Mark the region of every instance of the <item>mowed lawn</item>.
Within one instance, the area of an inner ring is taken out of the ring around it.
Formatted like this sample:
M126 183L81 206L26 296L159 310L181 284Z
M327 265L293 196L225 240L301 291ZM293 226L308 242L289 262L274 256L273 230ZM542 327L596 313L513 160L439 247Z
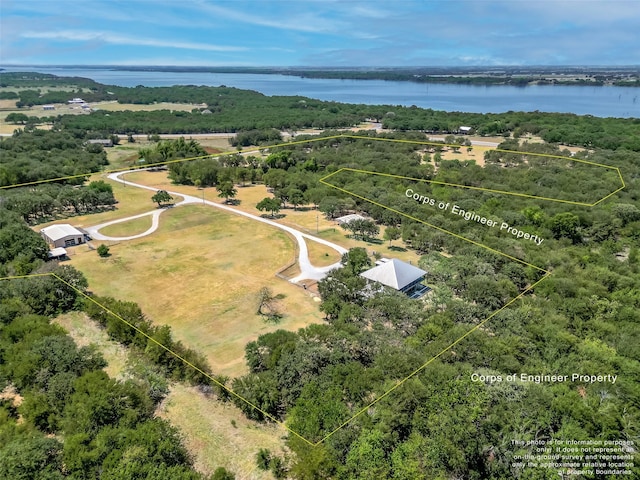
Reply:
M244 360L244 346L262 334L281 328L294 331L309 324L322 322L317 303L304 290L274 276L277 270L292 260L294 250L293 241L283 232L257 222L200 205L172 208L161 215L159 229L150 236L111 245L110 257L103 259L85 246L75 247L70 263L87 275L92 292L137 302L154 323L170 325L177 340L205 354L214 374L238 376L247 372ZM258 290L267 285L275 294L285 294L280 306L284 317L278 325L268 324L256 314Z
M329 219L321 212L309 206L296 209L290 208L284 208L280 210L279 215L284 215L274 221L290 226L304 232L330 241L345 248L364 247L371 254L376 251L386 257L397 258L404 261L416 263L420 257L415 251L404 248L401 240L397 240L390 243L382 240L384 233L385 227L381 226L378 240L374 242L351 238L349 232L338 225L335 220ZM174 185L167 177L167 171L152 172L143 171L127 174L127 180L154 187L204 198L216 202L224 202L218 196L215 188L198 189L192 186ZM268 219L269 212L261 212L254 207L263 198L273 196L263 184L250 185L248 183L244 186L236 186L238 193L236 198L241 203L233 208L257 215L265 215ZM334 250L312 241L307 241L310 259L313 264L319 267L329 265L340 260L340 255Z
M125 237L137 235L142 233L149 229L152 225L152 220L151 215L150 215L117 223L105 227L100 230L100 233L106 236L115 237Z

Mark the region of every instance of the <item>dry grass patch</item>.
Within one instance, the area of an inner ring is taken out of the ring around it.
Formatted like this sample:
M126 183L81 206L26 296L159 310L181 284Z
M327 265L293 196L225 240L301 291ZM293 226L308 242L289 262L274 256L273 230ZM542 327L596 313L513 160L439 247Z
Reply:
M146 216L111 225L107 226L100 230L100 233L106 236L117 237L127 237L143 233L152 226L152 220L151 215Z
M306 239L309 257L311 264L317 267L322 267L331 265L341 260L341 255L334 249L320 243Z
M287 432L280 427L272 424L262 424L248 420L239 410L229 403L214 402L208 399L195 388L178 384L171 387L170 393L159 407L156 413L159 417L167 419L171 424L178 428L184 436L185 445L194 458L194 467L199 471L208 475L212 474L220 465L235 473L237 479L265 480L274 478L271 473L256 469L256 454L261 447L280 455L284 445L282 438Z
M18 125L8 124L4 122L0 123L0 134L5 135L11 135L13 134L15 130L22 128L22 126Z
M137 302L155 323L171 325L176 339L201 352L207 357L214 373L237 376L248 372L244 360L244 346L260 335L281 328L294 331L311 323L321 323L321 316L313 299L301 289L275 277L275 272L292 259L293 242L284 232L242 217L201 206L186 206L169 210L161 216L159 229L150 236L112 245L109 258L101 259L85 246L76 247L71 263L86 275L93 291L98 294ZM266 324L257 314L257 292L267 285L276 293L286 295L281 302L284 317L278 325Z
M231 153L236 149L230 145L229 140L235 134L228 134L227 136L223 136L199 137L194 138L202 147L215 149L221 152ZM185 135L185 139L189 140L190 136L189 135Z
M107 374L113 378L121 378L124 372L127 362L128 352L126 348L120 344L110 339L107 334L96 322L91 319L83 312L69 312L53 319L53 323L56 323L65 329L79 347L87 346L92 344L97 346L99 351L108 364L104 369Z
M18 100L16 99L2 99L4 100L0 100L0 108L5 109L17 109L16 104Z
M420 255L413 250L407 249L399 239L390 244L381 240L374 242L363 240L357 240L350 237L348 232L337 225L335 228L319 232L319 237L347 248L361 247L365 248L370 255L376 252L387 258L397 258L401 260L415 264L419 261ZM384 231L382 226L380 236L381 238Z

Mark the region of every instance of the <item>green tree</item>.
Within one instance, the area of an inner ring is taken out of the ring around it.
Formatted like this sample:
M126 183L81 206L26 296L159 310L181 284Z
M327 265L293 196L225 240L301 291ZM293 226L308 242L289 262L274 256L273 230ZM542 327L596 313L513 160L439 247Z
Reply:
M392 241L399 239L401 236L401 231L399 228L395 227L387 227L385 230L384 235L384 239L389 241L389 245Z
M336 214L339 210L339 198L332 196L328 196L321 199L318 205L319 210L325 214L329 218L335 218Z
M555 214L550 220L549 226L553 234L556 239L563 237L570 238L575 244L579 239L578 231L579 221L579 217L573 213L567 212Z
M389 460L386 454L388 447L383 433L378 430L372 430L370 431L364 431L352 445L346 460L346 466L349 472L357 478L363 480L377 480L383 478L389 478L390 469Z
M6 123L21 124L25 124L29 121L29 117L25 114L21 113L15 113L15 112L7 115L5 119Z
M232 182L228 181L227 182L223 182L217 185L215 189L219 192L218 197L225 199L225 203L229 203L230 199L235 197L237 195L237 191L234 187Z
M62 473L62 463L61 454L62 446L59 441L53 438L46 438L36 435L21 435L0 448L0 478L16 480L56 480L65 478Z
M306 200L303 192L299 189L295 188L291 188L288 192L288 197L291 204L293 204L295 211L297 208L297 206L306 203Z
M97 247L97 252L99 256L104 258L105 257L109 256L109 250L110 250L108 246L104 244L102 244Z
M271 216L272 218L279 212L280 208L280 202L277 198L266 197L260 201L256 206L259 211L263 211L268 210L271 212Z
M627 225L628 223L640 220L640 210L635 205L631 204L617 204L613 206L612 211L614 215L622 220L623 226Z
M152 201L157 203L159 208L160 206L161 208L162 203L167 203L172 202L173 198L167 191L163 190L159 190L151 197Z
M350 248L347 253L343 254L341 262L353 275L357 275L363 271L371 265L371 262L369 258L365 249L361 247Z

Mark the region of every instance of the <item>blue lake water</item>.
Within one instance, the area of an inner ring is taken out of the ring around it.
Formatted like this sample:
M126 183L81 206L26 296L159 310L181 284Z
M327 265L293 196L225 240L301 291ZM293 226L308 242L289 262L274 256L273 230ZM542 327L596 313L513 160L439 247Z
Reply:
M571 113L604 117L640 117L640 87L588 86L551 86L547 85L520 87L510 86L480 86L441 84L421 84L409 82L370 80L309 79L285 75L185 72L157 72L123 71L104 69L70 68L11 67L6 71L35 71L62 76L77 76L89 78L104 84L132 87L138 85L150 86L197 85L217 86L222 85L258 91L267 95L300 95L316 99L348 103L415 106L438 110L483 113L499 113L509 111L531 111Z

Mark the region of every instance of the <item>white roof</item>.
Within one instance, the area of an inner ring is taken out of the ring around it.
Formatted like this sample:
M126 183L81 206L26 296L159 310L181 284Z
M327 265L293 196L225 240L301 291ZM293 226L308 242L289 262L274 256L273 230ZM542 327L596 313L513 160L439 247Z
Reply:
M58 248L54 248L49 251L48 255L50 258L55 257L66 256L67 252L65 248L61 247L56 247Z
M344 216L336 218L336 221L341 224L346 223L348 223L355 220L365 220L365 217L362 216L357 214L349 214Z
M43 233L52 241L56 241L64 238L68 236L83 236L83 233L74 227L68 224L57 224L41 229L41 233Z
M415 281L427 274L427 272L417 267L397 259L392 259L360 274L363 277L377 282L395 289L400 290Z
M459 129L461 131L469 131L473 128L472 127L464 126L460 126Z

